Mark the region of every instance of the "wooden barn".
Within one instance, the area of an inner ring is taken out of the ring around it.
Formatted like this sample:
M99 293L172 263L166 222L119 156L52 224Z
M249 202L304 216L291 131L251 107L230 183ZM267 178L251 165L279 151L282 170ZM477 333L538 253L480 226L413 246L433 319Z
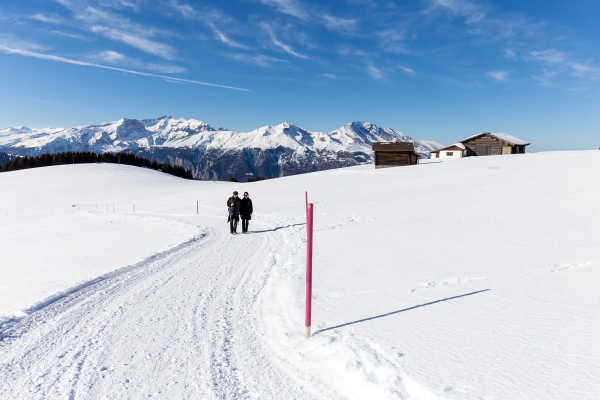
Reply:
M374 152L374 158L375 168L383 168L399 166L405 166L418 164L419 155L414 151L414 142L375 142L371 145Z
M495 133L485 132L470 137L460 141L466 148L466 156L480 156L495 155L518 154L525 154L525 147L530 144L530 143L505 133Z

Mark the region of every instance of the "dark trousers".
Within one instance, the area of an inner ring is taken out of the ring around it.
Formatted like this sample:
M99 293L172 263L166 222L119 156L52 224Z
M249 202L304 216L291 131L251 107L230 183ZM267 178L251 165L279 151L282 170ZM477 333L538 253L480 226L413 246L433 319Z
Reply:
M242 218L242 231L244 232L248 232L249 220L249 219Z
M230 229L231 233L237 232L238 217L235 217L231 216L230 219Z

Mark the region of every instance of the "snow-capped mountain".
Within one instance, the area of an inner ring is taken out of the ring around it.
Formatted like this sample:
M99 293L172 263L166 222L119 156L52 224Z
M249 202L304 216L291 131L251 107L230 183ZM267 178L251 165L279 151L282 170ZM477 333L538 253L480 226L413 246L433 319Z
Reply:
M165 116L157 119L125 119L97 125L59 128L30 129L24 126L0 129L0 151L23 156L27 156L68 151L129 152L154 160L180 165L193 171L195 178L224 180L232 176L240 180L255 176L270 178L373 162L371 144L375 141L413 141L417 152L424 158L428 158L431 151L442 146L434 142L415 140L392 128L380 128L368 122L355 122L349 123L331 132L313 132L285 122L278 125L262 127L250 132L238 132L221 128L215 129L203 121L179 119Z

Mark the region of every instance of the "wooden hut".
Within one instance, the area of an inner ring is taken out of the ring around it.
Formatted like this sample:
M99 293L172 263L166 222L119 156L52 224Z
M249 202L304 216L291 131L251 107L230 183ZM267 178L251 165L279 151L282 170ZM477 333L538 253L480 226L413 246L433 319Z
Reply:
M404 166L418 164L419 155L414 151L414 142L375 142L371 145L374 152L374 158L375 168L383 168L399 166Z
M485 132L470 137L460 141L466 148L466 156L481 156L494 155L517 154L521 154L525 153L525 147L530 144L530 143L505 133L495 133Z
M466 147L461 143L454 143L453 145L447 146L431 152L431 158L441 159L445 160L446 159L456 159L464 157L466 152Z

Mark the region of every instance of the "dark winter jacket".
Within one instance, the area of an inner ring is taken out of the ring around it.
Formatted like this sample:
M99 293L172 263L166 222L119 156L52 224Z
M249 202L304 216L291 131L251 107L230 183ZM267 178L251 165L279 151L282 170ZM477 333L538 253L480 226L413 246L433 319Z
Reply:
M227 200L227 204L230 217L231 216L237 218L239 218L239 216L241 208L241 201L239 197L236 200L236 198L232 196Z
M249 198L243 198L241 201L241 209L240 214L242 219L246 219L251 220L251 214L253 213L253 209L252 200Z

